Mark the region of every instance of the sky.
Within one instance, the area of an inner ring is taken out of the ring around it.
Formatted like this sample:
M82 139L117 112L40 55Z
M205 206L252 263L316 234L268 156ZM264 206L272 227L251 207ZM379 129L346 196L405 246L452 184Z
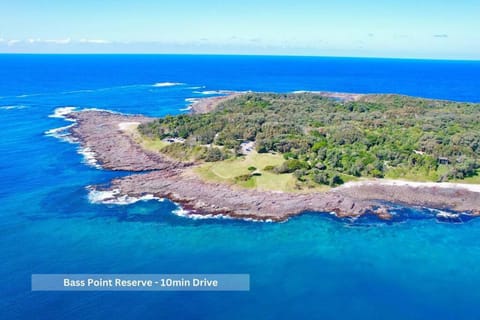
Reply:
M448 59L467 59L480 60L480 0L459 0L455 1L435 0L357 0L288 0L188 0L184 1L142 0L133 1L117 0L84 0L80 1L56 0L0 0L0 53L174 53L295 55Z

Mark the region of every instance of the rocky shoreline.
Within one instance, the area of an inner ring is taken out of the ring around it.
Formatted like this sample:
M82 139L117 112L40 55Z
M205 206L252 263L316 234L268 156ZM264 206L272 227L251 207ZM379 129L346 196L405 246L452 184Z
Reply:
M188 166L188 164L172 161L157 153L150 152L144 149L137 143L133 141L132 137L121 130L121 123L145 123L154 119L139 115L126 115L98 110L84 110L86 111L72 112L64 117L69 120L77 123L69 129L73 138L79 142L82 148L89 150L103 169L119 171L133 171L138 172L167 169L171 169Z
M213 111L220 103L225 101L230 100L243 94L243 92L229 91L221 91L222 96L218 96L203 98L199 99L190 105L190 110L192 114L198 114L207 113Z
M191 114L198 114L207 113L213 111L220 103L234 98L247 92L231 91L220 91L221 96L217 96L198 99L189 106ZM307 91L311 93L320 95L324 97L329 98L338 99L344 101L357 101L364 97L368 96L367 94L345 93L336 92L318 91ZM297 91L296 93L302 93L306 91Z
M186 210L192 214L204 216L228 216L234 218L250 219L266 221L282 221L304 212L332 213L339 217L357 217L367 214L373 214L386 221L392 218L389 202L412 206L466 213L470 215L480 215L480 193L460 187L414 186L376 183L367 181L335 188L327 192L307 193L293 193L250 190L219 183L205 182L186 168L196 164L178 162L156 153L146 151L131 136L122 129L123 125L133 123L143 123L153 119L139 115L127 115L95 110L88 110L78 112L72 112L64 117L76 123L68 129L82 148L89 149L103 169L132 171L131 175L115 179L107 186L92 186L91 192L110 192L108 197L102 200L112 203L124 197L140 198L147 196L158 198L167 198L179 204ZM228 96L210 100L208 109L229 97Z

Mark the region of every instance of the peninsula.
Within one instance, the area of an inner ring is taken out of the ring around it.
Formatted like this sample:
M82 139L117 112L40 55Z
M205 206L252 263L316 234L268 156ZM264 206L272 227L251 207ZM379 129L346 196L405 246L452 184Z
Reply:
M92 192L103 192L102 201L111 203L124 198L138 199L146 196L169 199L178 203L191 214L214 216L218 215L250 219L280 221L306 211L334 213L337 217L355 217L372 213L383 219L392 219L391 203L445 210L453 215L457 213L480 215L479 161L480 149L480 105L408 97L397 95L371 95L318 92L300 92L287 94L230 92L225 96L202 99L193 104L191 113L154 119L139 115L127 115L95 110L67 113L66 117L76 123L68 129L83 148L87 148L103 169L131 171L131 175L115 179L107 186L92 186Z

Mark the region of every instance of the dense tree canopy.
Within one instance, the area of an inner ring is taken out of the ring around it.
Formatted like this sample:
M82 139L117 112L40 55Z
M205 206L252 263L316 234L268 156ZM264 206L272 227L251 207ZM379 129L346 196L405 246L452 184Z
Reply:
M477 174L480 151L480 105L476 104L422 99L395 95L366 95L355 101L342 101L312 93L290 94L249 93L221 103L215 111L205 114L168 116L140 126L140 133L152 138L179 137L187 139L183 148L198 148L202 145L215 145L216 149L199 153L206 161L219 161L235 155L243 141L256 141L257 152L278 152L284 155L285 163L273 169L277 173L294 173L298 179L309 179L317 183L334 185L342 183L342 176L383 177L387 174L400 177L408 173L441 181L460 179Z

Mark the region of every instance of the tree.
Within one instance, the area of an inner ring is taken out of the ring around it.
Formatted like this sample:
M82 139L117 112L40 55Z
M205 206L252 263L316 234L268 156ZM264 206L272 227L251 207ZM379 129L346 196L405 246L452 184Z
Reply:
M205 156L205 161L209 162L213 162L220 161L225 159L225 155L224 154L219 148L215 147L211 147L210 149L209 147Z

